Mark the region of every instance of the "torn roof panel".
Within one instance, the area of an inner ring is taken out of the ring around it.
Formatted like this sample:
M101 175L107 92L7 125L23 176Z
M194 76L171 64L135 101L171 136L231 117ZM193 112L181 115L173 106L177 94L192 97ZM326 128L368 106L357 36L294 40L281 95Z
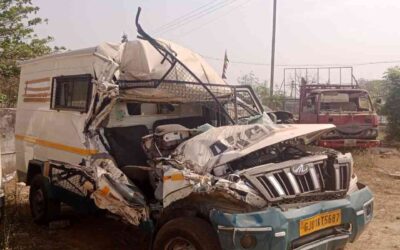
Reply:
M170 63L167 61L163 61L163 56L148 42L144 40L136 40L127 42L122 53L120 64L121 71L120 80L140 80L161 79L167 72L170 67ZM184 63L203 83L226 84L216 71L198 54L188 49L167 40L157 40L172 51L176 53L178 59ZM177 72L177 78L181 80L182 76L178 76L181 72Z

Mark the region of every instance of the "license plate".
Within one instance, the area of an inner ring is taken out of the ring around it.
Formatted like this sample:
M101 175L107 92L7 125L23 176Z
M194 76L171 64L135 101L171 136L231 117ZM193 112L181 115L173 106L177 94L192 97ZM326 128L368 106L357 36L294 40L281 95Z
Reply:
M357 143L356 139L345 139L344 142L344 146L355 146L357 145L356 141Z
M319 214L309 218L301 220L300 222L300 226L299 230L300 232L300 236L302 236L327 228L334 226L340 225L341 223L341 210L339 209L340 210L336 210Z

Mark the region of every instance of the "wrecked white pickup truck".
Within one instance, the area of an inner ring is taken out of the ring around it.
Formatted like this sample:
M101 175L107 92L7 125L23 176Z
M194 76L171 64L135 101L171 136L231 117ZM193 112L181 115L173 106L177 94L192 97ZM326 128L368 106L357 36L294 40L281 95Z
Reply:
M370 189L357 182L351 155L312 146L312 142L322 133L333 129L334 125L276 125L266 115L250 87L226 84L200 56L182 47L167 41L154 39L144 32L137 21L139 40L116 45L104 44L98 47L42 57L22 63L16 123L16 139L18 178L30 185L30 204L33 218L36 223L46 223L56 218L60 211L60 201L82 210L103 209L116 215L124 221L136 226L147 226L153 235L152 249L337 249L356 239L372 217L373 199Z

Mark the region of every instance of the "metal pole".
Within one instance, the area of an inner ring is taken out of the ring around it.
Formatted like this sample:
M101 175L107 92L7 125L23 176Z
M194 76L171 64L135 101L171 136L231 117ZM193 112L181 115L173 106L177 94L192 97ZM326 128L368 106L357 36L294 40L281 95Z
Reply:
M284 88L283 93L284 91L284 96L286 99L286 67L284 70L283 84Z
M277 0L274 0L273 7L273 25L272 38L272 42L271 61L271 67L270 86L270 96L273 96L274 78L275 51L275 45L276 27L276 12Z
M353 67L351 67L351 84L353 87Z

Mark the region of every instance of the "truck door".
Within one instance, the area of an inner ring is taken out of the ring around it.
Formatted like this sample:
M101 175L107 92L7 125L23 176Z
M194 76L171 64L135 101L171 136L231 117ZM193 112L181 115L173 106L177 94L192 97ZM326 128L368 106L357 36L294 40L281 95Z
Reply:
M299 117L300 123L318 123L318 95L316 94L311 94L306 97L306 99L301 104Z

